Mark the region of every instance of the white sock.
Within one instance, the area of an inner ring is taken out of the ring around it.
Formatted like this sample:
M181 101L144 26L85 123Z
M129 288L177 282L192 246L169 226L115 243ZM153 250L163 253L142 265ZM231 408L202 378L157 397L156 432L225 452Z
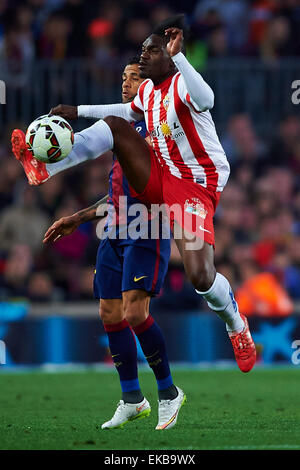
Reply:
M241 317L239 312L237 303L234 298L233 292L229 283L227 279L221 274L217 272L214 282L208 291L205 292L195 291L200 294L205 298L207 302L209 307L216 312L221 319L225 321L227 331L234 331L238 333L242 331L244 327L244 323Z
M74 144L72 149L68 156L59 162L46 165L47 170L51 177L58 173L81 163L85 161L97 158L109 150L113 149L113 136L110 128L106 122L101 119L91 126L79 132L74 134Z

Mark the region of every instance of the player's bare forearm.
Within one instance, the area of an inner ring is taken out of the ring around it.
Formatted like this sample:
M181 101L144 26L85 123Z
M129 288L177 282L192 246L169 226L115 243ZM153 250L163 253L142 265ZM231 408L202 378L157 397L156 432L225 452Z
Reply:
M99 201L98 201L93 205L89 207L75 213L70 216L62 218L52 224L47 231L44 236L43 243L54 242L63 237L71 234L82 224L94 220L99 219L104 217L104 215L98 215L98 210L101 205L106 205L108 197L107 195Z
M102 215L98 215L98 210L101 205L106 205L108 199L108 195L105 196L105 197L98 201L93 205L78 212L76 214L80 223L80 224L95 220L104 216Z

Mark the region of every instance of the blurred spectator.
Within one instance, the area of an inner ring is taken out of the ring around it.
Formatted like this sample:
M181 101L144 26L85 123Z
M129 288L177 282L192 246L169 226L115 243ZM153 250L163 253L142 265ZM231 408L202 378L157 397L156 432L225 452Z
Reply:
M70 19L58 13L53 13L46 21L44 26L43 31L37 43L38 55L40 57L51 59L63 59L68 57L69 53L70 41L70 37L72 26Z
M253 169L259 163L259 159L264 157L265 151L265 147L263 143L256 134L253 124L249 116L245 114L241 114L235 115L229 120L227 134L221 139L223 147L231 165L242 164L249 163Z
M236 299L239 305L240 310L248 316L255 314L265 317L280 316L285 316L289 315L293 312L294 306L288 294L273 274L264 272L256 272L254 267L252 275L248 273L246 280L236 292Z
M17 203L9 207L1 212L0 227L0 250L9 250L18 244L25 244L35 253L39 252L42 248L42 241L43 235L49 224L49 218L39 208L37 204L37 198L36 193L33 189L26 185L20 192Z
M264 60L269 62L273 62L282 56L293 55L293 44L291 41L291 29L289 21L283 16L279 16L271 19L263 36L260 47L261 55Z
M257 0L252 2L251 14L250 19L249 42L256 48L262 41L266 33L270 21L276 8L275 2L271 0Z
M136 53L141 51L141 46L144 41L151 33L151 26L149 22L146 18L131 18L127 23L125 29L125 36L123 44L121 47L122 52L126 53L126 56L131 57L135 55Z
M60 174L52 178L47 182L43 185L38 188L39 196L39 204L40 208L50 216L53 217L55 212L61 205L66 197L70 194L66 187L64 184L64 177Z
M248 2L244 0L229 0L225 1L219 0L202 0L197 3L194 14L195 25L199 26L195 28L199 30L203 25L208 31L211 29L219 30L218 36L221 38L221 31L222 31L222 44L228 44L229 49L234 52L241 50L247 41L247 36L249 13L249 9ZM223 29L218 28L222 25Z
M93 286L94 272L94 268L92 267L85 267L81 269L80 274L78 281L78 283L77 298L81 300L89 300L94 297L93 296Z
M208 58L223 58L229 55L229 51L227 38L225 30L223 27L218 27L213 30L207 37L207 54Z
M19 245L15 244L9 251L8 256L4 263L4 265L0 279L0 296L1 300L9 300L16 297L27 297L27 282L33 266L33 255L28 245Z
M53 286L53 282L48 274L43 272L34 272L29 278L28 283L27 296L31 301L36 302L45 302L58 301L62 299L62 297L58 290Z
M279 123L278 128L275 133L274 138L271 144L270 151L270 159L272 165L278 165L282 164L282 155L285 154L285 165L293 167L296 163L296 170L298 158L297 156L300 132L300 121L299 116L293 115L288 115Z

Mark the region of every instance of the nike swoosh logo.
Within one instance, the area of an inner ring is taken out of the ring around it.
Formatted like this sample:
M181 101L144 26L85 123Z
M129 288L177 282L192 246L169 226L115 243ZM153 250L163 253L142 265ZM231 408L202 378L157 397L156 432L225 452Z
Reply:
M148 277L146 276L142 276L137 278L136 275L134 278L134 282L137 282L142 279Z
M140 407L136 407L136 411L139 413L144 407L146 403L143 403Z
M199 226L199 229L203 231L205 231L209 233L212 233L210 231L206 229L201 226Z

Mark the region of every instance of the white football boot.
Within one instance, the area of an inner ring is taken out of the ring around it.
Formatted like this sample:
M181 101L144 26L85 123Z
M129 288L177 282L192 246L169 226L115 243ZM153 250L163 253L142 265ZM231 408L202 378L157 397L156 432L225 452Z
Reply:
M178 392L178 396L174 399L170 400L159 400L158 411L158 424L155 429L158 430L170 429L176 424L179 411L182 405L184 405L186 401L186 396L182 390L178 387L176 387Z
M121 399L118 404L117 408L112 418L108 421L101 425L102 429L109 429L122 428L126 424L131 421L149 416L151 409L149 402L144 398L142 402L136 404L126 403Z

